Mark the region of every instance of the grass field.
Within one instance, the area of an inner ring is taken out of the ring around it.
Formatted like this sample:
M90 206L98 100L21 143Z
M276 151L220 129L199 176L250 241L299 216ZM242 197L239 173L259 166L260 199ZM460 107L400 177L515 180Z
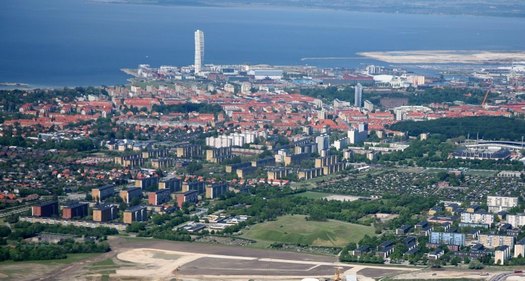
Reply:
M324 222L312 221L306 221L304 216L298 214L293 216L284 216L280 217L275 221L271 221L255 225L244 231L242 237L265 242L278 242L294 244L303 244L315 246L338 247L344 247L350 242L357 242L367 234L371 236L374 235L374 228L372 227L332 220Z
M68 254L66 259L49 260L29 261L16 262L14 261L6 261L0 262L0 280L11 280L34 279L44 275L62 265L75 262L89 258L101 254L99 253L88 253L86 254Z

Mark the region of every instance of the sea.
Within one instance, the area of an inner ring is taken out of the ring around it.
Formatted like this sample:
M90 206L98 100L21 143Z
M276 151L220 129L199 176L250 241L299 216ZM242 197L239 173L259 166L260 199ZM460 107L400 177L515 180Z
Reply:
M136 68L138 64L183 66L192 64L194 52L194 30L199 29L205 32L205 63L230 64L313 65L323 67L357 67L372 63L386 64L358 56L357 52L368 51L424 50L525 50L525 18L513 18L457 15L426 15L374 13L318 9L251 7L199 7L117 4L86 0L0 0L0 82L26 83L36 87L92 86L125 84L128 77L120 68ZM308 61L302 58L317 58Z

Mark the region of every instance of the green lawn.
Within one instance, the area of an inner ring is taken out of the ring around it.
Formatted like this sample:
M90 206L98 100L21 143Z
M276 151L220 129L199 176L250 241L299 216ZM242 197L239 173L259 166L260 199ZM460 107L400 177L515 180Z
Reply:
M371 236L375 235L373 227L332 220L324 222L310 221L306 221L304 215L298 215L290 216L281 216L276 220L254 225L244 231L242 237L263 242L278 242L296 244L294 243L305 244L315 246L338 247L344 247L350 242L357 242L367 234Z

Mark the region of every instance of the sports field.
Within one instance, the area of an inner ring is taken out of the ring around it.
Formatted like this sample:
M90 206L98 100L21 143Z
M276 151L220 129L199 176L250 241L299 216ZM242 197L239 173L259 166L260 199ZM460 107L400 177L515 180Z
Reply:
M375 235L373 227L332 220L323 222L315 221L307 221L303 215L295 215L293 216L284 216L280 217L276 220L254 225L244 231L242 237L259 241L288 243L293 244L301 244L315 246L338 247L344 247L350 242L357 242L367 234L371 236Z

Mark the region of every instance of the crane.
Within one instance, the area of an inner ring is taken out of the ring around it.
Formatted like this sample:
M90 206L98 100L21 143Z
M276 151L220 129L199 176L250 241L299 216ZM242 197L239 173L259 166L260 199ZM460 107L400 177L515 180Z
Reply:
M487 90L484 96L483 100L481 104L482 107L485 107L486 106L486 102L489 94L490 92L490 90Z

